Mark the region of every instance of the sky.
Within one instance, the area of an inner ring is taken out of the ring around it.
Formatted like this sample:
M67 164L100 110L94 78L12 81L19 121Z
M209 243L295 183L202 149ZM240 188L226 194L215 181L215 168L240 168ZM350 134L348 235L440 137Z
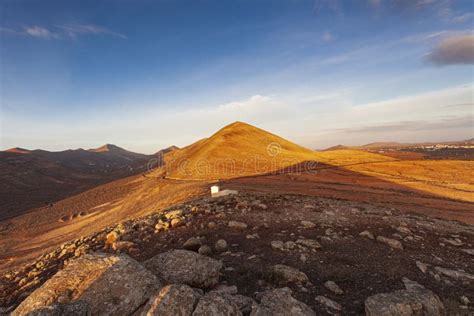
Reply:
M311 148L323 148L339 144L356 145L379 141L413 142L462 140L474 137L474 10L472 1L455 0L266 0L189 0L119 0L43 1L3 0L0 4L0 149L15 147L58 151L73 148L90 148L110 143L138 152L152 153L171 145L184 146L209 135L233 121L244 121Z

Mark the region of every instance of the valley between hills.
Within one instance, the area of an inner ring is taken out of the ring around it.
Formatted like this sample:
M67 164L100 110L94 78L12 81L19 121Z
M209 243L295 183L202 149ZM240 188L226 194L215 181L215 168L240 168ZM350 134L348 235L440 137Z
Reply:
M220 239L228 240L230 254L222 257L223 250L205 254L216 259L223 258L225 267L220 279L228 283L233 280L245 296L271 287L275 279L256 267L284 263L302 269L312 282L303 286L299 282L287 281L295 296L319 313L359 314L363 312L365 298L378 292L396 290L404 276L422 283L440 296L445 311L456 313L472 311L472 305L459 303L459 297L473 298L472 283L472 260L474 212L474 162L470 160L403 159L359 149L310 150L248 124L237 122L224 127L209 137L183 148L172 148L157 155L129 156L133 153L111 148L105 150L120 153L121 159L104 178L90 173L84 164L76 168L73 177L66 174L72 167L63 165L59 176L45 180L35 175L44 171L47 164L40 160L33 171L25 170L24 179L35 177L37 182L28 184L33 188L40 186L52 190L47 205L20 203L23 207L2 214L0 225L0 268L4 293L0 303L8 312L58 271L68 259L83 256L75 250L86 244L87 249L112 253L126 253L141 262L163 251L183 248L186 240L197 237L200 245L212 245ZM157 229L159 214L175 209L197 212L198 216L182 215L183 224ZM213 185L239 192L236 196L210 199L209 188ZM336 294L320 286L328 279L346 287L347 295ZM105 235L118 231L118 241L134 243L124 248L110 246ZM21 190L15 191L14 200L8 200L8 192L2 189L2 208L6 209L21 197ZM468 275L454 282L447 271L444 276L437 267L454 271L459 268ZM388 241L388 246L372 241L378 235L402 244L402 251ZM53 196L57 185L61 186L65 174L71 188ZM93 165L107 163L89 150L83 159L101 159ZM316 240L321 244L312 251L309 243L296 240ZM385 261L379 268L369 265L370 258ZM387 276L393 283L385 286L376 280ZM417 267L417 260L430 267L423 273ZM303 247L293 249L291 244L284 243L293 239ZM239 228L230 228L232 220L246 225ZM327 301L328 297L339 302L335 308ZM369 231L369 239L358 237L364 231ZM258 258L254 266L252 259L241 261L245 256ZM150 161L156 157L160 160L150 168ZM41 193L33 193L31 198L44 197ZM288 258L293 251L298 251L298 257ZM11 152L1 155L31 155ZM65 251L71 243L75 245L70 252ZM329 262L336 267L330 268L322 262ZM221 229L208 226L212 221ZM362 257L351 246L366 254ZM317 293L325 297L314 300Z

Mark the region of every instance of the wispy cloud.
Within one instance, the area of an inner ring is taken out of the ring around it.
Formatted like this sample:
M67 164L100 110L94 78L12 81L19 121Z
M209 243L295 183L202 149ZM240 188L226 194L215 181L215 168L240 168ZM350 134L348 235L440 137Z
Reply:
M45 28L38 26L33 26L29 27L25 27L24 29L24 33L30 36L35 37L47 39L54 38L58 37L56 36L58 35Z
M0 32L15 35L25 36L43 39L75 39L79 36L84 35L107 35L123 39L127 39L126 35L107 29L107 28L91 24L67 24L65 25L58 25L49 28L37 25L25 26L19 29L0 27Z
M89 24L70 24L68 25L61 25L56 27L62 30L64 34L72 38L79 36L77 35L94 34L100 34L109 35L127 40L127 36L123 34L115 32L103 27L95 25Z
M450 37L444 39L440 41L426 57L429 61L437 65L471 64L474 64L474 34L466 34L464 35L457 35Z

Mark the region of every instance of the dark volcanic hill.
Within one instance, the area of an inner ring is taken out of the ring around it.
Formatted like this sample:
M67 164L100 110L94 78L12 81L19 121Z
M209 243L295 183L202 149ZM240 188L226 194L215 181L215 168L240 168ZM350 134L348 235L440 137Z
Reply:
M155 155L147 155L131 152L114 145L108 144L98 148L87 150L82 149L53 152L42 150L29 150L21 148L14 148L0 152L0 220L22 214L33 208L51 204L66 197L86 190L98 185L114 180L139 173L146 170L148 161Z

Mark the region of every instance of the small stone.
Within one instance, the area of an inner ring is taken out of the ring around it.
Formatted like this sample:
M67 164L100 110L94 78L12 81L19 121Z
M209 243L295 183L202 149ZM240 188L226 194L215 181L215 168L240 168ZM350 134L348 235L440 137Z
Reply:
M297 283L309 282L309 280L306 274L302 272L295 268L288 266L279 264L272 267L272 272L275 277L280 284Z
M265 210L268 208L266 204L261 203L257 205L260 209Z
M171 227L175 228L183 225L184 223L183 219L182 218L176 217L177 218L173 218L170 223L171 225Z
M457 279L465 281L474 281L474 275L472 274L467 273L461 270L456 270L440 267L435 267L435 270L439 273L446 276L450 277L454 279Z
M298 239L296 242L296 243L309 248L314 249L319 249L321 248L321 244L317 241L312 239Z
M207 225L209 229L213 229L217 227L217 224L214 222L209 222Z
M158 231L165 230L169 228L170 227L170 223L169 222L161 221L161 220L155 225L155 229Z
M174 210L170 211L169 210L166 214L165 212L165 217L168 219L172 219L181 217L183 214L183 210Z
M256 233L252 234L248 234L246 235L246 239L251 239L251 240L255 239L259 239L261 237Z
M331 310L340 311L342 310L342 306L338 303L324 296L318 295L320 296L316 296L315 300L320 304L324 306L327 309Z
M292 241L288 241L284 243L285 250L286 249L291 250L295 248L296 247L296 243Z
M190 237L183 245L183 247L184 249L196 251L201 247L202 243L200 239L196 237Z
M271 247L274 249L279 250L284 250L284 243L281 241L272 241L271 243Z
M412 232L408 227L402 226L398 226L396 230L401 233L403 234L410 235L412 234Z
M462 304L467 306L467 304L468 306L470 302L469 298L463 295L463 296L460 297L460 301Z
M462 246L464 243L458 238L451 239L447 238L442 238L439 240L441 240L446 243L450 244L457 247L460 246Z
M229 228L238 229L242 230L247 228L248 227L245 223L237 221L230 221L229 220L228 225Z
M344 293L343 291L335 282L331 281L326 281L324 284L325 287L332 292L336 294L340 295Z
M403 247L400 241L382 236L377 236L376 240L380 243L383 243L391 247L391 248L403 250Z
M113 231L111 232L110 233L106 235L106 244L111 244L118 240L119 236L119 234L117 232Z
M415 261L416 265L418 268L422 273L426 273L428 269L428 265L420 261Z
M360 233L359 236L368 238L373 240L374 239L375 239L373 234L370 232L368 231L364 231Z
M223 252L227 250L227 244L226 240L222 239L219 239L215 244L215 246L214 247L217 252Z
M198 252L201 256L202 255L208 256L212 254L212 250L210 246L206 245L202 245L198 250Z
M308 221L301 221L301 225L305 228L312 228L316 227L316 224L312 223L314 222Z
M307 259L306 255L302 254L300 256L300 262L301 260L304 264L307 260Z
M470 255L474 256L474 249L461 249L461 251Z

